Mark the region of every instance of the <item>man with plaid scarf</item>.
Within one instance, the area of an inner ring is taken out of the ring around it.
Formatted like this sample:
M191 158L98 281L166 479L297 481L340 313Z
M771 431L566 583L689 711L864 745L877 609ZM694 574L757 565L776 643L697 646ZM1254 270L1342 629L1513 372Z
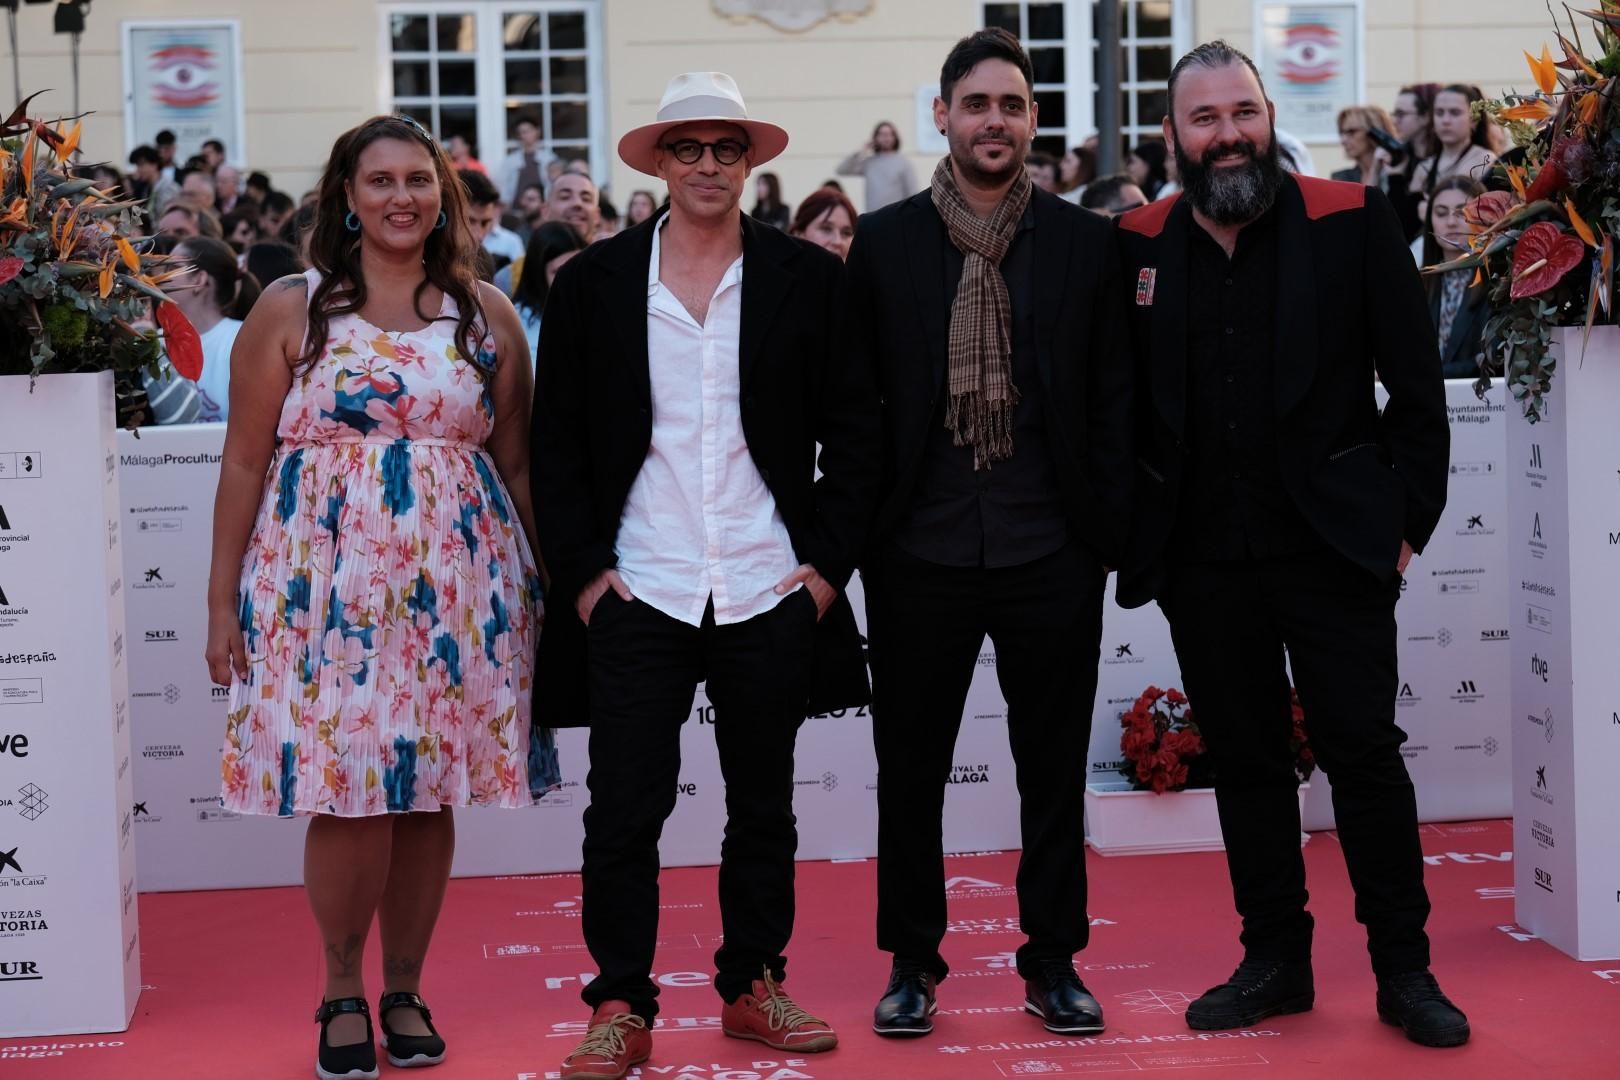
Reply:
M965 700L986 635L994 643L1022 805L1023 856L1017 876L1020 922L1027 939L1016 954L1028 1009L1053 1033L1101 1032L1102 1010L1075 973L1072 957L1088 942L1082 811L1107 566L1117 565L1129 514L1131 468L1127 432L1132 384L1122 350L1124 302L1113 242L1104 220L1032 187L1024 166L1037 125L1030 61L1015 37L1001 30L982 30L958 42L944 63L933 119L951 146L927 190L862 218L849 259L847 347L876 373L884 404L884 499L863 566L873 684L879 808L879 947L893 955L892 976L875 1011L875 1031L897 1037L931 1032L936 983L948 972L939 951L947 923L940 819Z

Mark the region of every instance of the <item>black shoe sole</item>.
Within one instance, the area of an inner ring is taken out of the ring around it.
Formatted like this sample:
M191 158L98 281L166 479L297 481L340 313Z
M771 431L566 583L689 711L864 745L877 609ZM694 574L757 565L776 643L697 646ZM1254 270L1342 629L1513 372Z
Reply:
M1464 1045L1469 1039L1472 1032L1467 1022L1460 1026L1435 1032L1426 1032L1416 1033L1404 1025L1398 1016L1381 1008L1378 1011L1379 1019L1386 1024L1400 1028L1409 1040L1420 1045L1437 1048L1449 1048Z
M1284 1001L1274 1005L1247 1013L1195 1016L1190 1008L1185 1018L1187 1025L1194 1030L1226 1030L1252 1026L1269 1017L1280 1015L1297 1014L1312 1010L1314 1006L1314 992Z
M930 1019L925 1018L921 1025L881 1025L874 1022L872 1029L878 1035L891 1038L913 1038L927 1035L933 1033L934 1027ZM931 1003L926 1016L931 1017L938 1013L937 1003Z
M1027 999L1024 1005L1025 1011L1042 1019L1044 1029L1055 1034L1070 1035L1088 1035L1102 1033L1105 1029L1105 1024L1062 1026L1046 1021L1044 1013L1036 1003Z

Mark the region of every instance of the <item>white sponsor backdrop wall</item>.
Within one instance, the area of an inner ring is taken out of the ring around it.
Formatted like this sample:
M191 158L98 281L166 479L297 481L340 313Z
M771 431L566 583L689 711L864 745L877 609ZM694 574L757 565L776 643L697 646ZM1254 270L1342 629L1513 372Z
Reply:
M1619 432L1610 409L1620 386L1620 327L1594 328L1582 362L1582 330L1558 330L1554 355L1560 362L1539 423L1531 424L1515 411L1509 425L1509 566L1512 572L1512 782L1516 919L1522 926L1579 960L1620 958L1620 786L1614 780L1620 761L1620 703L1614 699L1614 643L1620 639L1620 579L1615 566L1620 540Z
M144 430L139 440L121 435L136 796L134 819L143 891L294 883L299 880L303 825L295 821L245 818L220 810L218 754L223 731L222 693L211 687L202 658L213 496L224 429L200 426ZM1487 407L1461 382L1448 385L1454 452L1451 504L1430 548L1408 571L1409 587L1399 606L1403 684L1402 725L1411 737L1407 751L1425 821L1506 816L1508 808L1505 535L1496 528L1505 513L1502 416L1498 390ZM801 859L852 858L876 854L876 768L867 710L808 720L800 735L795 776ZM948 851L974 851L1018 847L1017 791L992 649L986 641L969 694L946 802L944 829ZM528 811L468 810L458 813L457 875L577 870L585 805L586 731L569 729L558 736L565 786ZM1109 588L1090 756L1093 776L1118 778L1120 713L1149 685L1180 685L1167 627L1155 606L1126 612L1114 605ZM716 863L724 822L724 793L712 739L712 713L700 689L682 737L681 791L661 844L667 866ZM1306 800L1306 827L1332 827L1328 788L1318 777ZM858 616L864 611L857 580L851 591Z
M141 986L132 835L130 730L125 682L128 653L111 375L86 375L0 378L0 1037L123 1031L135 1007Z

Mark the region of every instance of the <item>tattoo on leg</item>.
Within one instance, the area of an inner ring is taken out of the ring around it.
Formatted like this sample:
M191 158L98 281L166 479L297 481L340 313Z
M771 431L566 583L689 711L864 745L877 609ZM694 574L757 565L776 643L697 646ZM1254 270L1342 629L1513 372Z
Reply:
M326 947L326 956L329 973L342 978L352 978L356 973L364 943L364 936L352 933L340 946L329 942Z
M422 960L416 957L394 954L385 954L384 961L384 975L389 978L414 978L420 974L422 966Z

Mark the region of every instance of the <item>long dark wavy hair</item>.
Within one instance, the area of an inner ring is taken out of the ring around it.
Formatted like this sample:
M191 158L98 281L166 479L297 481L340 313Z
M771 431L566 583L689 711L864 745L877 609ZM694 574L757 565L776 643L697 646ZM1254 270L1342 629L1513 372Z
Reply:
M485 378L491 373L478 348L486 323L479 299L474 246L465 224L465 194L452 163L434 139L415 121L402 116L375 116L337 138L319 184L314 230L310 242L310 262L323 276L309 303L307 350L294 364L294 373L301 376L311 370L325 348L331 317L358 312L368 300L360 260L361 237L344 226L349 209L344 185L354 178L362 151L379 139L394 139L422 146L433 159L446 225L429 233L423 253L424 280L417 286L412 303L420 319L435 322L437 315L422 312L421 299L430 284L438 287L456 303L458 321L454 340L463 357Z

